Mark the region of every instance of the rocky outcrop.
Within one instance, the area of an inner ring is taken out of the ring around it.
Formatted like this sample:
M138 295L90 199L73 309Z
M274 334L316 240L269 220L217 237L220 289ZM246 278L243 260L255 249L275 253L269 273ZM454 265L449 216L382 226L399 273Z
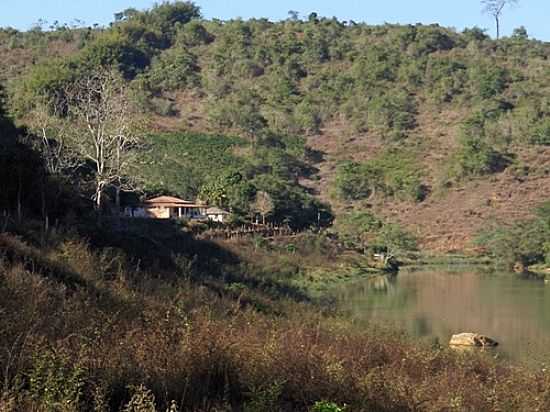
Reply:
M486 336L474 333L460 333L452 336L449 344L451 346L464 346L487 347L493 347L498 345L498 342Z

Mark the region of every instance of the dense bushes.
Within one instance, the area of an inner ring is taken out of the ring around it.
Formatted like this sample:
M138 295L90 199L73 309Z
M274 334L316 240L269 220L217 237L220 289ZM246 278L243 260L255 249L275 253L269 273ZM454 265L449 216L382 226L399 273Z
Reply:
M172 92L187 88L191 88L199 85L199 77L197 73L198 69L197 57L186 50L182 48L173 48L164 52L157 58L153 62L150 69L145 76L148 89L157 93L168 92Z
M390 150L375 158L364 163L347 162L340 165L337 170L335 182L336 193L340 198L348 200L358 200L368 198L380 193L385 196L391 196L418 201L424 200L428 193L428 189L421 181L422 176L415 161L414 157L407 153Z
M415 237L396 223L385 222L368 211L354 211L349 213L339 216L335 223L335 226L340 237L346 246L360 251L365 254L368 250L372 253L383 253L392 258L396 258L417 249L417 241Z
M132 8L119 13L111 29L79 30L85 38L77 55L63 58L84 67L106 63L118 65L127 78L148 79L149 92L159 95L185 89L198 89L207 101L217 103L209 106L208 114L221 129L236 128L248 133L251 119L238 119L237 114L252 111L254 128L260 125L279 132L319 133L327 124L344 114L349 121L349 131L371 131L386 136L403 138L416 126L417 104L427 97L436 103L470 104L505 98L513 105L521 98L534 95L544 86L544 66L550 50L543 44L524 37L500 40L498 51L481 29L467 29L462 34L434 25L394 25L372 26L317 17L303 21L298 19L275 23L262 19L219 21L200 20L199 8L191 3L178 1L156 5L143 13ZM55 41L50 33L34 33L47 43ZM24 34L5 32L4 41ZM540 133L535 133L534 142L538 142Z
M512 160L510 156L502 153L494 148L490 143L490 139L487 132L487 124L494 118L498 118L500 109L498 106L496 109L486 109L474 114L463 123L461 133L459 150L455 153L449 172L451 178L462 179L486 175L501 171L511 164ZM501 146L505 142L499 137Z
M490 254L499 260L499 262L509 266L518 263L523 267L534 264L546 262L550 266L550 203L546 202L535 211L536 217L532 219L517 222L509 226L502 226L487 230L479 236L478 243L485 247Z

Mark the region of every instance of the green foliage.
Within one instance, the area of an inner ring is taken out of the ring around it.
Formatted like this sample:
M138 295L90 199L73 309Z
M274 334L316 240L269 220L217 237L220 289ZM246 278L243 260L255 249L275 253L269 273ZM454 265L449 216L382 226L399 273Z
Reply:
M460 33L435 25L384 25L350 24L313 15L309 21L297 20L275 23L262 19L219 21L200 20L200 9L191 2L161 2L145 12L129 8L117 14L115 23L108 29L82 30L63 30L59 27L52 33L41 31L26 33L6 31L0 42L13 43L12 47L30 48L32 43L41 44L42 52L36 52L38 65L47 64L51 57L43 58L50 43L64 36L82 38L82 50L61 60L74 71L93 68L98 64L115 66L129 79L139 76L148 94L140 97L146 112L173 112L172 108L157 107L163 104L149 104L150 94L160 98L174 90L195 89L197 98L205 102L209 119L226 133L230 129L246 132L268 129L278 132L316 134L343 114L349 122L343 128L348 132L373 132L392 139L402 139L415 127L418 108L427 98L438 104L466 105L505 96L510 99L511 109L523 97L532 97L545 87L545 63L548 59L548 48L539 42L528 39L522 29L493 49L484 31L475 27ZM545 139L544 132L532 129L533 143ZM515 93L503 93L513 88Z
M427 195L427 187L420 182L422 176L413 157L409 153L389 150L378 157L363 163L349 162L344 163L339 166L336 173L335 185L336 193L340 198L348 200L359 200L374 196L378 191L387 196L391 196L419 201L424 200Z
M332 215L327 207L307 193L296 182L297 177L307 174L309 170L302 161L306 153L303 139L287 136L267 135L257 141L254 146L238 138L218 135L194 134L165 134L149 136L150 150L144 155L136 171L147 184L146 189L150 192L162 192L173 193L188 199L194 199L198 197L215 205L230 209L237 218L250 219L252 213L251 204L257 191L264 191L272 197L274 205L270 220L276 223L288 223L295 227L307 227L318 223L325 225L331 221Z
M402 227L397 224L389 223L385 223L377 234L375 241L376 249L385 251L389 256L396 256L408 252L417 250L417 240L413 235L405 231Z
M165 51L159 56L153 60L150 68L145 76L145 81L148 89L154 93L159 94L163 92L168 92L190 88L200 85L200 80L198 74L199 69L196 56L183 48L172 48Z
M114 15L118 23L115 27L122 31L126 31L132 26L138 28L138 32L141 38L154 33L158 33L159 48L167 48L172 44L176 35L177 30L183 27L192 20L200 17L200 8L191 2L185 1L166 1L155 4L151 9L141 12L134 9L128 9Z
M482 29L476 26L475 26L471 28L465 28L463 32L466 42L475 41L480 42L486 40L488 40L490 37L486 34L487 30L486 29Z
M509 226L501 226L485 231L478 236L477 243L485 247L492 256L498 259L500 263L510 266L518 262L525 266L543 262L550 263L548 252L548 247L550 243L550 202L545 202L536 211L536 217L533 219L521 221Z
M23 116L33 109L37 103L43 100L51 101L58 105L62 104L64 97L63 92L63 88L69 84L74 78L75 73L71 69L67 62L59 60L53 60L44 64L33 66L26 75L13 85L10 91L12 108L13 112L19 116Z
M425 27L419 27L416 32L414 47L416 56L433 53L439 51L444 51L453 49L455 46L455 40L449 31L440 27L437 24Z
M417 240L413 235L405 230L399 225L394 223L384 222L369 211L355 211L339 217L336 222L336 226L340 237L348 247L357 248L364 252L370 249L372 252L383 252L392 257L417 250Z
M313 412L344 412L346 411L346 407L341 407L336 404L336 403L325 401L317 401L310 411Z
M250 400L245 403L244 408L244 412L255 412L274 411L278 410L278 407L283 390L283 384L276 382L264 388L253 388L250 392Z
M371 242L383 226L383 222L371 213L367 211L354 211L338 219L337 222L338 233L344 242L348 247L359 247L364 251L369 247Z
M458 153L456 157L456 168L455 175L459 178L465 178L479 176L494 173L500 169L502 156L485 142L481 139L472 137L468 137L463 139Z
M373 98L368 105L368 121L371 128L375 130L379 130L383 136L387 136L394 139L400 139L406 137L407 131L413 129L416 125L415 115L416 111L416 103L413 97L405 92L397 92L394 94L384 94Z
M450 167L450 174L452 178L463 179L495 173L503 170L511 163L511 159L507 156L494 149L488 142L486 131L486 126L490 116L494 116L497 112L488 110L476 113L464 122L460 142L460 146Z
M209 177L216 177L228 169L240 170L240 163L238 157L233 154L234 149L244 144L241 139L233 137L191 133L189 134L160 134L147 137L150 148L144 156L137 171L147 183L146 189L153 191L157 189L179 194L185 198L195 198L199 192L201 187Z
M458 95L462 93L467 80L466 75L466 68L465 64L452 58L436 56L430 56L427 62L426 71L426 85L430 90L430 94L436 103L450 102Z
M475 65L472 65L469 70L471 83L473 87L472 94L480 97L483 99L489 99L503 92L507 85L508 80L506 70L494 64L483 63Z
M212 103L209 114L212 121L221 128L237 128L253 138L266 127L267 123L260 110L261 100L260 96L252 90L242 90L237 93L232 95L227 99L219 104Z
M533 144L546 146L550 146L550 118L547 117L533 128L532 136L530 140Z
M72 364L69 358L62 354L51 351L45 351L36 355L28 378L29 382L29 391L32 397L40 402L49 411L57 411L61 410L74 411L80 410L84 386L88 378L85 368L77 364Z
M176 43L181 46L189 47L193 47L208 44L215 40L212 35L208 32L204 25L198 21L191 21L178 31L177 36Z
M132 79L146 67L150 64L150 57L142 50L137 47L128 39L117 32L110 32L102 35L83 49L77 62L88 70L92 70L98 67L115 67L128 79Z
M338 167L336 175L335 184L338 196L343 199L350 200L358 200L366 198L372 195L376 191L376 186L382 177L378 175L379 171L378 171L355 162L345 162Z

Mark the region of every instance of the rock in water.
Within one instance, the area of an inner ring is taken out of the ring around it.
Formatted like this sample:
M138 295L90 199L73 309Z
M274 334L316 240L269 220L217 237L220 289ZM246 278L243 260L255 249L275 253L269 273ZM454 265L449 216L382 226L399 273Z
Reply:
M449 344L451 346L467 346L486 347L490 347L497 346L498 342L486 336L474 333L460 333L452 336Z

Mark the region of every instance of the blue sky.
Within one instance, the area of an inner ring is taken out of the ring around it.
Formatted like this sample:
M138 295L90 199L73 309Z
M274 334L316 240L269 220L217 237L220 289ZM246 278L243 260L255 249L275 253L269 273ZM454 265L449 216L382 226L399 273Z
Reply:
M489 29L489 34L494 35L494 25L490 17L482 14L479 0L391 0L380 1L358 0L198 0L194 2L200 6L205 17L210 18L228 19L238 17L246 18L255 17L266 17L272 20L285 19L289 10L298 11L304 17L314 10L321 16L337 17L341 20L365 21L372 24L385 23L438 23L444 26L451 26L461 30L465 27L477 26ZM82 20L89 25L96 23L104 25L110 22L114 13L129 7L141 9L150 7L154 0L11 0L0 0L0 26L11 26L20 29L28 29L41 18L51 23L56 20L69 23L76 19ZM519 0L519 4L505 11L502 20L502 35L509 35L515 27L525 26L530 36L545 41L550 41L550 0Z

